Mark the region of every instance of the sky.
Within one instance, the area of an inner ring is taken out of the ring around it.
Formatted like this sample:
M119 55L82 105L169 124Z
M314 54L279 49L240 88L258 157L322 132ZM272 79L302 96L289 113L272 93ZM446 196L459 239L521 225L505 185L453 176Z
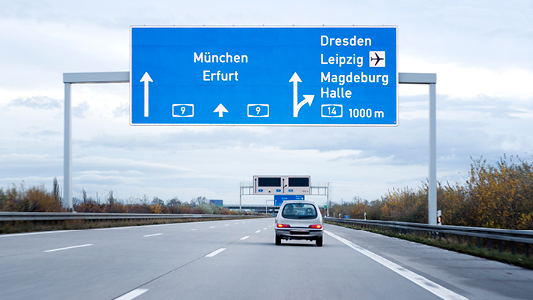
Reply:
M130 25L200 26L205 25L280 25L284 26L341 25L393 25L398 27L398 72L437 73L437 180L443 183L464 183L468 178L472 159L483 159L495 164L501 157L514 155L531 160L533 142L530 133L533 123L533 2L528 0L494 1L427 1L423 0L297 1L157 1L2 1L0 17L0 187L45 185L51 191L54 176L63 185L63 127L64 97L63 72L127 72L130 67ZM112 190L115 198L132 202L143 197L167 200L176 197L185 202L202 195L209 199L223 199L226 204L239 204L239 184L251 181L254 175L310 175L314 184L330 182L330 200L339 203L357 197L371 201L380 198L393 189L421 187L428 178L429 143L428 87L424 85L399 85L399 127L357 127L131 126L129 114L130 89L127 83L105 84L74 85L72 89L73 137L73 196L80 198L83 188L90 197L102 199ZM268 197L242 196L244 204L264 204ZM326 202L325 196L308 196L319 204Z

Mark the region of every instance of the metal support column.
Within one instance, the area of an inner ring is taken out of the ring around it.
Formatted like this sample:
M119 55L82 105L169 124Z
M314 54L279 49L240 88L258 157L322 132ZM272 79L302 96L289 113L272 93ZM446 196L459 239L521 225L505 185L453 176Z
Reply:
M72 195L72 179L71 175L72 167L71 169L72 155L72 145L71 140L72 136L71 119L71 83L65 83L65 92L64 115L64 183L64 187L63 206L72 211L73 210Z
M326 203L327 207L326 210L326 215L327 217L331 216L329 215L330 205L331 207L330 199L330 195L329 190L330 184L328 181L327 186L327 193L326 198L327 196Z
M437 225L437 190L436 167L436 73L399 73L399 84L429 84L429 152L428 201L428 224L433 225Z
M64 182L63 205L69 210L73 211L72 191L72 133L71 84L107 83L130 83L130 72L97 72L95 73L63 73L63 81L65 85L64 122Z
M429 91L430 95L429 100L429 159L429 170L428 203L428 224L433 225L437 225L437 199L436 156L436 85L432 82L429 86Z

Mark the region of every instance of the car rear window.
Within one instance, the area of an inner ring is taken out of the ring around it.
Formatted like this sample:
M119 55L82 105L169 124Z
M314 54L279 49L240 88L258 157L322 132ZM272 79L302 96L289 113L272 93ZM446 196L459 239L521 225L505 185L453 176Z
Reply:
M313 219L317 217L317 212L315 206L311 204L307 203L292 203L284 206L282 213L282 217L289 219Z

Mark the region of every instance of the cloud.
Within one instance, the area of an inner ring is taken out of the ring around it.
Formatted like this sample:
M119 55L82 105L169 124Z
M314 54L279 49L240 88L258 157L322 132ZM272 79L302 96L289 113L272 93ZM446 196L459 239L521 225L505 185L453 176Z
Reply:
M473 98L459 98L446 95L439 95L437 102L437 107L440 118L450 120L456 119L471 120L481 120L485 121L492 118L499 119L516 119L524 117L531 111L531 107L522 105L521 101L514 101L515 99L511 97L507 98L497 97L493 97L482 94L480 94ZM528 103L533 99L529 99Z
M7 106L10 107L27 107L35 109L41 109L46 110L59 109L63 107L63 101L45 96L33 96L35 97L21 98L17 98L10 101Z
M20 133L21 137L22 136L33 138L47 139L60 137L64 133L54 130L44 129L44 130L39 127L34 126L30 126Z
M113 110L113 115L114 117L118 117L129 116L130 112L129 108L129 104L125 103L121 103L119 106L114 109Z
M22 154L0 154L0 165L2 165L2 170L0 174L0 182L5 182L9 183L14 178L23 178L27 176L30 177L34 176L41 177L51 178L62 174L62 157L60 157L56 154L42 154L38 153Z
M83 119L84 118L88 115L89 111L89 106L88 102L84 101L76 106L72 107L72 115L77 118Z

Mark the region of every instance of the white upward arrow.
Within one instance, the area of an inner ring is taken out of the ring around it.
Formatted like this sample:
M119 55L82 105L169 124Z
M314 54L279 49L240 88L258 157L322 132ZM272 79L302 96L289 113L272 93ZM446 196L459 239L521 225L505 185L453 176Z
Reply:
M298 97L297 88L298 82L301 82L301 80L296 72L295 72L289 81L289 82L293 82L293 117L297 117L299 109L298 110L296 109L298 105Z
M140 81L140 82L144 82L144 117L148 117L149 115L149 108L148 110L149 102L149 82L154 82L146 71L145 73Z
M296 72L295 72L289 81L289 82L293 82L293 117L298 117L299 109L300 111L301 107L307 103L308 103L310 107L314 98L314 95L303 95L304 99L302 102L298 103L298 97L297 86L298 82L302 82L300 78Z
M228 110L220 103L217 107L213 112L217 112L219 113L219 117L223 117L223 113L228 113Z

